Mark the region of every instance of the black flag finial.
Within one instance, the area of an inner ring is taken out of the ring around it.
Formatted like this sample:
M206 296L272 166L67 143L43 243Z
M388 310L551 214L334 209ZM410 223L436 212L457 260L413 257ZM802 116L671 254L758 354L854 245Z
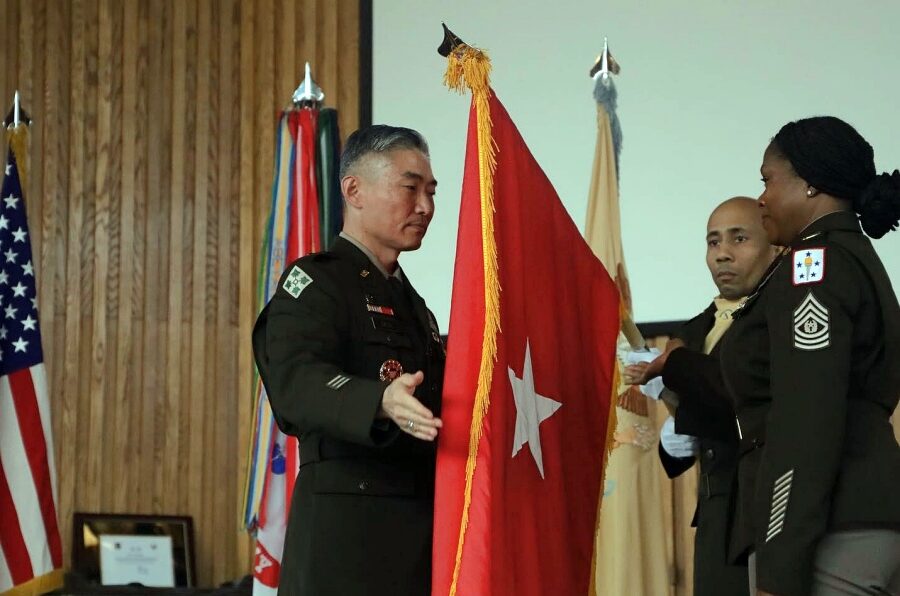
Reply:
M443 40L437 50L439 54L445 58L449 56L451 52L461 45L466 45L463 41L451 31L447 27L445 23L442 23L444 34Z

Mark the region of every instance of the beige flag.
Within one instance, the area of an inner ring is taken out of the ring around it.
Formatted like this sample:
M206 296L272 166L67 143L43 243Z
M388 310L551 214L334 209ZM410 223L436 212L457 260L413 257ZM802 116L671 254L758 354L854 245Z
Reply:
M616 445L609 459L596 540L594 593L598 595L665 596L674 594L669 570L673 568L667 545L672 536L666 531L657 451L658 431L648 413L648 399L635 388L624 385L620 387L616 413L618 419L615 436ZM611 78L597 77L594 94L598 104L598 134L590 188L585 235L587 241L606 268L615 278L628 311L626 319L631 320L631 299L622 246L619 205L617 159L621 136L615 111L616 91ZM619 358L622 363L630 345L623 332L619 339ZM623 331L628 327L623 320Z

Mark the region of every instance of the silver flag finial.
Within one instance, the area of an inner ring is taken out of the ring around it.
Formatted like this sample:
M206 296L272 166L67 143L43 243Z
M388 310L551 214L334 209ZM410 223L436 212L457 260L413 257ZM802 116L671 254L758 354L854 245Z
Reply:
M598 56L592 68L590 69L589 74L595 80L599 77L605 82L609 80L611 74L618 74L620 71L620 67L609 51L608 43L608 39L604 36L604 45L602 53Z
M303 82L298 86L293 95L293 103L297 106L312 104L319 104L323 101L325 96L322 90L312 79L310 65L306 61L305 68L305 74Z
M29 126L31 123L31 119L27 112L21 107L19 90L16 90L14 94L14 99L12 107L2 122L2 127L8 129L13 129L20 125L24 125Z

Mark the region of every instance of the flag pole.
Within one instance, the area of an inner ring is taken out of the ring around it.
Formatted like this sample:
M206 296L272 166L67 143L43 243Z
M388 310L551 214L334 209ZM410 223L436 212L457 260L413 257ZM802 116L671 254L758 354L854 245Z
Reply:
M444 37L436 52L448 59L444 82L447 87L460 93L470 92L476 121L479 173L479 195L481 219L484 291L484 335L470 431L462 515L454 567L448 596L457 595L462 555L468 525L477 455L490 401L490 392L497 353L497 337L500 327L500 289L498 267L498 254L494 231L494 176L496 168L496 143L493 138L490 102L491 92L489 78L491 63L485 52L464 42L442 23Z
M612 55L609 49L608 38L604 37L603 50L589 71L589 76L594 80L600 79L605 86L609 87L611 80L611 75L620 73L621 67ZM637 350L642 350L646 348L646 342L634 321L629 306L623 309L621 324L622 332L632 349ZM623 295L623 304L630 303Z
M3 122L3 127L7 132L7 142L16 157L20 182L24 189L27 185L27 159L28 131L32 121L29 115L21 106L19 90L14 93L13 105Z

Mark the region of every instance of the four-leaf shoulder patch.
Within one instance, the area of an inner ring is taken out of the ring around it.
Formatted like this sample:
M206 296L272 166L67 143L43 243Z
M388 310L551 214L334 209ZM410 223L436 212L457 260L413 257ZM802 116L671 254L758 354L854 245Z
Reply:
M298 298L303 290L313 282L313 279L297 265L295 265L283 283L283 287L287 293L291 295L294 298Z

